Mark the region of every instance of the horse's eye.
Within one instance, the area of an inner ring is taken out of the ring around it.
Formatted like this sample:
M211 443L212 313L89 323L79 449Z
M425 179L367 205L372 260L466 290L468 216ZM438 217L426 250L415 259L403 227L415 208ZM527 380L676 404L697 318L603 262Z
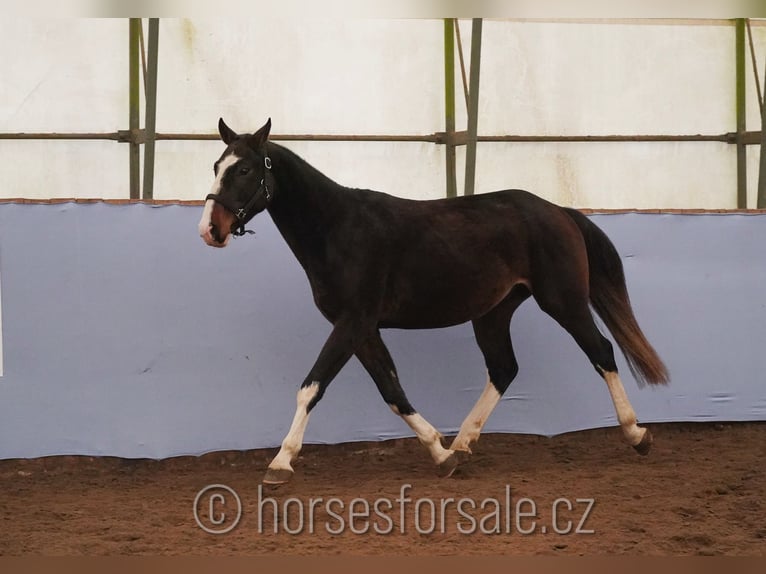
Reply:
M243 176L247 175L250 171L250 169L245 167L244 167L240 169L238 173Z

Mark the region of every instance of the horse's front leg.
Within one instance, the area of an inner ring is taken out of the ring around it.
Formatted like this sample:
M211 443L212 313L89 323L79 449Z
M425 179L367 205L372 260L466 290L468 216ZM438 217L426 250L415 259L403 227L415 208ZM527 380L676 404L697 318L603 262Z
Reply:
M301 385L297 395L297 407L292 423L278 453L269 465L263 481L264 484L281 484L289 481L293 474L292 464L302 447L304 433L307 425L310 412L324 394L326 388L364 340L375 332L375 324L358 319L342 319L336 322L314 365Z

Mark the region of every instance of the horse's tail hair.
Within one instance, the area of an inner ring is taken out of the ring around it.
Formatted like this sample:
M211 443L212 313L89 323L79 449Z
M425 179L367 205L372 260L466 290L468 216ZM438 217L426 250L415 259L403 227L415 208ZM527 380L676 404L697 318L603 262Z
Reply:
M617 250L604 232L582 213L566 207L565 210L579 227L585 241L589 265L590 301L593 308L612 334L623 353L630 369L639 384L666 384L669 380L669 375L666 367L641 330L633 313L627 290L622 262Z

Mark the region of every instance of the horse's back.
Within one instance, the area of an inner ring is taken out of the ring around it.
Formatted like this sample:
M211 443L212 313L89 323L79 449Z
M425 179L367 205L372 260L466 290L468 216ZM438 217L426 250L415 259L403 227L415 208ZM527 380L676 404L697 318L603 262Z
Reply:
M510 189L481 194L433 200L407 200L388 196L374 212L385 221L385 236L390 239L402 238L400 248L409 251L427 249L431 255L443 253L450 257L459 257L460 253L477 255L477 252L505 254L515 260L520 252L546 243L559 237L577 238L580 234L577 226L563 208L527 191L519 189Z

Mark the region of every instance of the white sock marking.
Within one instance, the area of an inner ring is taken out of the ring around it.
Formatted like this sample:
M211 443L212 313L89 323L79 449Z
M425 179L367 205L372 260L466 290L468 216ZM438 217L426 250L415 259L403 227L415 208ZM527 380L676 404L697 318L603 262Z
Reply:
M419 414L416 413L409 415L400 415L415 433L420 441L428 450L432 458L436 464L440 464L452 454L452 451L443 447L441 443L441 434L427 421ZM399 415L398 410L395 406L392 406L392 410Z
M283 441L279 452L269 465L270 469L287 469L292 471L291 463L297 455L301 449L305 430L308 422L309 416L307 409L308 405L318 392L319 386L319 382L315 382L310 385L299 390L297 396L297 406L293 421L287 435Z
M615 407L617 417L627 441L633 446L639 444L646 433L646 429L638 426L635 413L627 397L626 393L617 372L605 372L604 377Z
M478 400L462 424L458 434L453 441L450 449L465 451L471 453L470 444L474 442L478 441L480 434L487 420L500 400L501 396L492 382L488 379L484 389Z

